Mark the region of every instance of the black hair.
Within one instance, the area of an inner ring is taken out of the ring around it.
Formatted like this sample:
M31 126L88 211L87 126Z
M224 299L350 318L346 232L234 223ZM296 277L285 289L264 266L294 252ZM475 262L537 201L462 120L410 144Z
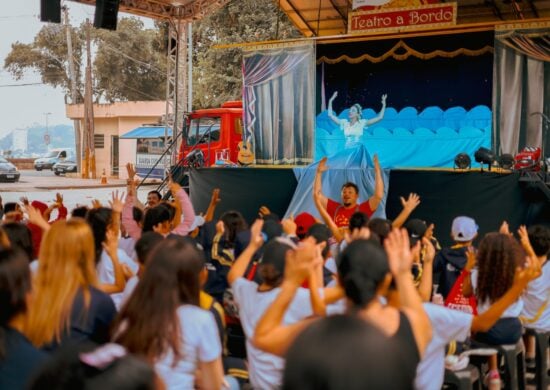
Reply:
M153 190L148 192L148 195L153 194L154 194L158 197L159 201L162 199L162 196L160 192L156 190Z
M100 207L98 208L90 209L86 216L86 220L91 228L94 237L95 257L96 264L99 263L100 259L103 249L103 243L106 239L107 228L111 225L113 216L112 209L104 207Z
M88 207L84 206L80 206L75 208L71 211L71 216L73 217L77 217L85 219L88 211L89 211Z
M23 313L27 310L26 294L31 290L31 281L29 264L25 253L18 249L4 249L0 251L0 351L0 359L4 358L5 352L4 328L8 326L10 321L18 314Z
M231 210L224 213L220 218L221 221L223 221L225 228L225 248L233 248L235 243L237 233L246 230L248 227L246 222L244 218L240 212L233 210Z
M160 234L154 231L150 231L142 234L138 241L136 242L135 247L138 262L143 266L146 262L149 254L152 250L159 242L163 241L164 237Z
M370 229L371 233L375 233L379 238L381 245L388 236L392 229L392 225L390 221L385 219L379 218L371 218L366 226Z
M329 240L332 235L331 231L325 224L319 223L315 223L307 230L306 237L310 236L314 238L317 244L322 243L320 242L325 242L325 246L322 252L322 256L325 260L330 250Z
M145 212L143 227L142 231L144 232L153 231L153 227L161 223L171 220L170 210L163 204L158 205L153 207L149 209Z
M5 214L9 213L10 212L17 211L19 206L18 205L16 202L7 202L9 203L5 203L4 206L3 210Z
M141 223L143 219L144 214L142 209L135 206L132 209L132 214L133 220L137 223Z
M34 248L32 238L32 234L29 228L25 225L21 223L15 222L11 222L3 225L2 226L9 240L11 245L22 250L27 256L29 264L34 258Z
M360 229L364 227L368 227L369 218L365 213L358 211L354 213L353 213L349 220L349 228L350 232L352 232L357 229Z
M92 353L96 346L90 343L69 346L59 350L44 364L31 381L28 389L33 390L51 389L60 390L82 389L91 390L152 390L156 389L157 378L154 369L143 360L135 356L128 354L119 358L115 358L105 367L94 367L82 362L82 356L87 353Z
M337 390L341 389L352 390L371 389L375 390L396 389L411 389L415 375L414 364L406 361L398 339L389 338L373 325L357 317L349 315L334 315L322 319L312 324L298 335L286 355L282 390Z
M351 182L347 182L342 185L341 190L345 189L346 188L353 188L358 195L359 193L359 189L357 185L355 183Z
M550 227L542 225L532 225L528 230L528 234L531 245L534 251L537 256L548 256L550 253Z
M357 308L363 308L375 298L377 289L386 276L390 272L386 253L378 242L371 240L355 240L348 245L340 255L337 264L340 281L345 291L347 297L353 304Z

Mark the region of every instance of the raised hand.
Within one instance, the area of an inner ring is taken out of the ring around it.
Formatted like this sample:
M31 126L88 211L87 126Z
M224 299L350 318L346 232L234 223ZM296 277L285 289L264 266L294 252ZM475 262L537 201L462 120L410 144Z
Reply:
M383 94L381 98L381 102L384 106L386 104L387 94Z
M466 271L470 271L476 266L477 262L477 259L475 249L472 247L468 247L467 251L466 252L467 261L465 267Z
M268 215L272 213L271 212L269 208L267 206L263 205L264 206L261 206L258 213L260 218L263 218Z
M219 188L215 188L212 193L210 204L215 205L216 205L222 200L219 198L220 190Z
M221 234L222 236L225 232L225 226L224 222L220 220L216 224L216 234Z
M286 219L284 219L281 223L283 232L287 235L296 235L297 227L296 223L295 223L293 215L291 214L290 218Z
M315 244L309 241L306 241L297 248L293 250L289 250L286 255L285 262L284 281L290 283L296 287L300 286L306 278L308 278L319 262L323 260L317 255L318 249Z
M101 208L102 206L101 202L97 199L93 199L91 202L92 204L92 208L97 209L97 208Z
M117 190L111 193L111 200L109 201L109 205L113 212L118 213L122 213L122 212L124 205L123 198L124 200L124 192L121 192L119 197L119 191Z
M338 93L339 92L335 91L329 100L331 100L331 101L335 99L338 95Z
M42 214L39 209L36 208L29 204L29 205L24 206L24 210L27 214L28 218L28 222L38 226L43 230L48 230L50 226Z
M20 200L24 206L28 206L30 203L27 197L23 196L19 198L21 199ZM0 199L1 201L1 197Z
M256 219L252 225L250 229L251 235L249 245L256 249L258 249L263 245L264 241L262 231L263 226L264 222L262 219Z
M130 181L134 181L134 180L136 173L134 165L131 163L127 163L126 166L128 176L128 180Z
M422 243L425 249L424 261L424 265L428 264L431 266L433 263L435 256L436 253L435 248L430 239L423 237L422 239Z
M526 261L523 268L521 267L516 268L516 272L514 276L514 284L522 288L525 288L529 282L533 280L538 278L542 273L542 265L536 256L527 256Z
M59 208L59 207L63 206L63 197L61 193L56 193L55 203L55 207Z
M412 212L420 203L420 197L415 193L410 193L407 199L406 200L402 197L400 197L401 204L403 208L404 209Z
M522 246L528 255L528 256L532 256L536 257L536 255L532 246L530 242L526 226L522 224L518 230L518 234L520 239L520 242Z
M384 242L384 246L387 254L390 270L394 276L397 276L406 273L410 273L414 258L413 253L411 252L409 239L407 231L404 229L393 229Z
M173 176L169 175L169 179L168 183L172 196L175 197L175 194L181 190L182 188L179 183L175 182L172 177Z
M512 234L511 235L509 228L509 224L506 222L508 221L503 221L499 229L499 233L504 234L511 236Z
M317 172L323 173L324 172L328 170L328 166L326 165L328 158L325 156L320 160L318 165L317 168Z
M377 171L380 170L380 165L379 161L378 156L379 155L375 154L374 153L373 160L374 167Z

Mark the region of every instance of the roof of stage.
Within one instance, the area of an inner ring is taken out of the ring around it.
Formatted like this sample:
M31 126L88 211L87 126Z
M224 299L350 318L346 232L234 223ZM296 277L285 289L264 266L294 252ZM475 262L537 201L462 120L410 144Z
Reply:
M351 10L352 0L277 0L279 5L305 37L332 36L346 34L347 28L348 14ZM550 0L457 0L458 7L457 24L466 24L487 22L520 21L526 19L550 18ZM156 19L177 19L192 20L199 19L222 7L231 0L120 0L120 11ZM79 3L95 5L96 0L71 0Z

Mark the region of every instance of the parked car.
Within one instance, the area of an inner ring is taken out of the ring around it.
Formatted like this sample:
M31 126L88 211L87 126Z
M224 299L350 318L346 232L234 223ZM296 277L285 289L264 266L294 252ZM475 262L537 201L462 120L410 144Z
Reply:
M0 158L0 179L3 180L8 181L12 181L14 182L19 181L20 176L20 172L18 171L17 167L5 159L1 157Z
M52 149L44 156L35 160L34 163L34 167L37 171L41 171L43 169L49 169L53 170L53 166L57 163L63 161L68 157L71 157L73 153L72 153L71 149L57 148L59 149Z
M64 174L68 172L77 172L77 165L75 161L67 160L54 164L53 168L52 168L56 176L57 175Z

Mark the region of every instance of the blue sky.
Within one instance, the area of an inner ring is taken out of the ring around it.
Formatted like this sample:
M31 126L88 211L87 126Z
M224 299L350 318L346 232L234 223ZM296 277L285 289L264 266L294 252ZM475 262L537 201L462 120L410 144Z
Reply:
M22 80L15 81L8 72L3 69L4 59L11 49L11 44L17 41L28 43L32 42L36 34L44 24L39 19L40 7L40 0L18 0L16 1L1 1L0 16L0 138L16 128L25 128L35 124L46 124L46 113L52 113L48 117L48 125L65 124L72 124L65 116L64 96L60 89L56 89L45 85L38 85L11 87L12 84L27 84L40 82L40 75L29 71ZM68 7L72 25L78 25L87 18L93 19L94 7L68 1L64 1ZM128 15L119 13L119 17ZM147 27L153 24L149 22Z

